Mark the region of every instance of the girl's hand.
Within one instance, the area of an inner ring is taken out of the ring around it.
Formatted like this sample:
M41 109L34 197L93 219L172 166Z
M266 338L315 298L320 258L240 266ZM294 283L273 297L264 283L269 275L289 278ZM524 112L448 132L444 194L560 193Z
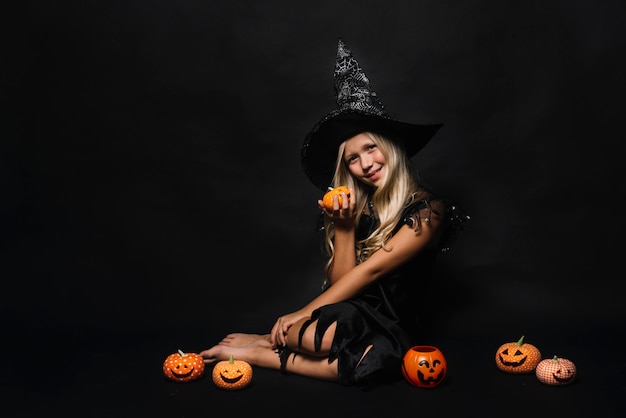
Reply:
M269 341L273 349L275 349L279 346L283 346L286 345L286 337L288 333L290 328L297 322L302 319L308 317L303 313L298 311L296 312L284 315L278 318L273 326L269 336Z
M327 216L337 225L347 224L349 222L353 222L356 216L356 195L354 192L353 188L350 188L350 197L349 199L346 192L342 192L342 203L340 207L338 196L333 196L333 208L329 209L325 207L323 200L319 199L318 201L318 205L321 211Z

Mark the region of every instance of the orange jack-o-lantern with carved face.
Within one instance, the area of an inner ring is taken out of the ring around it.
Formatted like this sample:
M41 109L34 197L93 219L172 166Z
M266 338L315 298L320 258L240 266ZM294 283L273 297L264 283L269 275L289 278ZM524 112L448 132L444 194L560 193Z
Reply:
M535 373L539 381L547 385L566 385L572 383L575 379L577 370L575 365L571 360L563 358L559 358L555 355L552 359L544 359L537 365Z
M252 380L253 372L252 366L248 362L241 360L235 360L231 354L230 359L217 362L213 368L212 377L214 384L221 389L232 390L242 389L250 385Z
M405 353L402 364L402 372L405 379L413 386L425 388L432 388L439 385L443 381L447 374L447 361L440 349L433 346L424 345L420 346L415 346L411 348Z
M170 355L166 359L163 364L163 372L168 379L179 382L187 382L199 379L203 376L205 367L203 359L199 354L193 353L185 353L179 349L178 352Z
M505 372L515 374L524 374L533 373L537 365L541 360L541 354L538 348L531 344L524 342L524 334L517 342L509 342L501 345L496 352L495 361L498 369Z

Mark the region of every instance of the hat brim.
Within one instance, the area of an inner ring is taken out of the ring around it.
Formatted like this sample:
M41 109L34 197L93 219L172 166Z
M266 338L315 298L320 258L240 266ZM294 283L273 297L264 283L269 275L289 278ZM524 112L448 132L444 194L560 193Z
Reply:
M409 158L418 153L444 124L439 123L435 124L416 124L399 121L385 116L380 116L351 109L331 112L319 121L306 136L301 151L301 163L305 173L312 183L321 190L327 190L334 175L338 147L345 140L365 131L378 133L403 145Z

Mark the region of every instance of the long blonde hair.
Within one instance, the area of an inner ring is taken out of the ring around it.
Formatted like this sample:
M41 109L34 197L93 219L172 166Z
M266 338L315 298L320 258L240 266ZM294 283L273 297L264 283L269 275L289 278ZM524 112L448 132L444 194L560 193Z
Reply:
M343 157L345 146L345 141L339 146L334 177L332 183L333 187L344 185L353 188L357 201L357 215L355 221L357 225L370 201L380 224L365 238L356 242L356 249L357 263L363 262L374 252L381 248L385 249L385 245L392 236L394 229L400 220L403 209L410 203L428 194L419 184L409 160L401 145L381 135L369 132L365 132L379 148L386 160L387 174L379 188L372 188L353 177ZM334 230L329 218L324 218L325 236L325 248L329 257L325 265L325 271L327 276L334 260L334 248L333 244Z

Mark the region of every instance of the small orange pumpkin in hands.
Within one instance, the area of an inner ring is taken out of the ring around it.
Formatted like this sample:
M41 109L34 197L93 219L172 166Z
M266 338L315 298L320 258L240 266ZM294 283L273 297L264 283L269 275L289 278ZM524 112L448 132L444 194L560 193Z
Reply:
M212 378L215 385L221 389L230 390L236 390L245 388L251 384L253 373L252 367L248 362L241 360L235 360L231 354L230 359L217 362L214 367L212 373Z
M541 360L541 354L538 348L531 344L523 342L524 336L523 334L517 342L509 342L501 345L496 352L495 359L497 367L502 371L514 374L526 374L534 372L537 365Z
M187 382L199 379L204 375L205 367L203 359L199 354L193 353L185 353L179 349L177 353L173 353L167 357L163 364L163 372L168 379L178 382Z
M536 368L536 376L539 381L547 385L566 385L572 383L576 376L576 366L571 360L563 358L559 358L555 355L552 359L545 359L539 362Z
M323 204L325 208L329 210L333 210L333 205L334 201L333 197L336 195L338 198L339 207L341 207L343 202L342 192L343 193L345 192L349 200L350 196L350 191L349 187L345 186L339 186L335 188L330 188L323 197Z

